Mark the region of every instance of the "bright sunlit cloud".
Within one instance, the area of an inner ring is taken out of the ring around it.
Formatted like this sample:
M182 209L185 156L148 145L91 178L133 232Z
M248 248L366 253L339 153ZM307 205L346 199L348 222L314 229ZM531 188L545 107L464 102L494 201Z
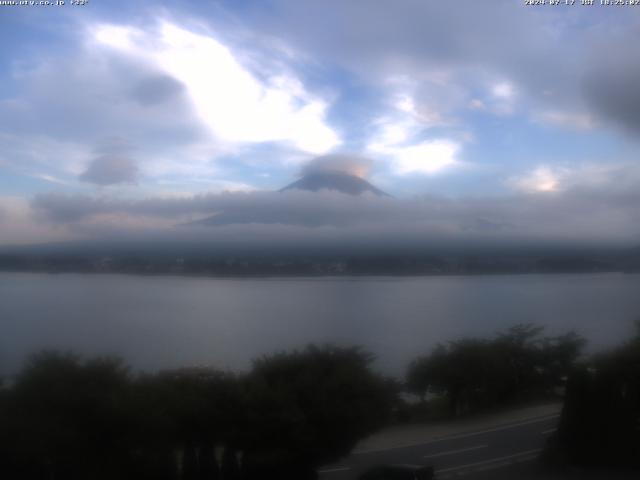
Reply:
M448 167L450 167L456 163L456 154L459 149L459 145L447 140L434 140L432 141L425 141L415 145L397 148L392 153L395 157L395 166L399 174L405 174L413 172L418 172L428 174L433 174L439 172Z
M519 191L530 193L546 193L557 192L563 187L562 182L567 173L566 169L553 168L546 166L540 166L522 176L514 177L508 180L508 184L513 188Z
M376 156L386 159L393 173L397 175L405 175L410 173L433 174L438 173L457 163L456 156L460 148L459 144L448 139L434 139L424 140L420 138L424 132L437 127L441 127L446 125L439 112L425 105L418 108L415 98L407 92L394 94L390 103L392 110L386 115L375 120L373 124L374 129L366 149L370 155Z
M211 36L195 33L168 22L162 22L157 31L140 32L134 28L108 25L101 25L95 28L94 39L100 44L114 48L125 54L136 56L154 64L184 85L195 109L201 120L219 140L234 143L288 142L297 148L306 152L316 154L326 153L342 143L339 136L327 123L325 117L329 106L326 100L315 96L306 91L300 80L288 73L283 73L262 79L241 64L231 49Z
M493 86L491 91L494 96L503 99L512 99L515 95L515 90L514 86L510 83L506 82L500 82Z
M368 146L371 152L389 157L391 162L391 166L395 173L399 175L405 175L411 173L434 174L438 173L449 167L451 167L457 163L456 156L460 148L458 144L449 140L439 139L434 140L428 140L412 145L388 145L380 143L375 143Z

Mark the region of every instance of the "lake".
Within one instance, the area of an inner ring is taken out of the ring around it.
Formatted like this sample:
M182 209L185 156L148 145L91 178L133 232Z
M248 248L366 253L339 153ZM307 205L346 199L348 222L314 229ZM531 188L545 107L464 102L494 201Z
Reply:
M147 370L193 365L210 365L233 370L247 369L254 357L279 350L301 347L310 342L362 346L377 356L375 367L386 374L401 375L412 358L426 352L437 343L469 335L487 335L517 323L530 322L546 326L550 335L574 329L589 339L589 349L594 351L614 345L630 335L634 319L640 318L640 275L606 274L392 277L236 278L74 274L0 273L0 373L15 373L27 354L43 348L70 349L85 354L118 354L136 368Z

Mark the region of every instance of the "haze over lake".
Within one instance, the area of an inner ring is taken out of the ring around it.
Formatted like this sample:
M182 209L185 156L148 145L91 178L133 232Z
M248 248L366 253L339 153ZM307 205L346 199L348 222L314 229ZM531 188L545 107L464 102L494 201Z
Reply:
M516 323L530 322L547 326L547 333L556 334L573 328L588 339L591 351L617 344L631 332L634 319L640 318L640 275L611 274L583 275L538 275L316 278L230 278L65 274L1 273L0 278L0 373L13 373L28 354L43 348L70 349L86 354L118 354L136 368L147 370L203 364L236 370L247 369L254 357L281 349L299 348L310 342L360 345L377 355L376 368L387 374L401 375L410 360L438 343L469 335L486 336Z

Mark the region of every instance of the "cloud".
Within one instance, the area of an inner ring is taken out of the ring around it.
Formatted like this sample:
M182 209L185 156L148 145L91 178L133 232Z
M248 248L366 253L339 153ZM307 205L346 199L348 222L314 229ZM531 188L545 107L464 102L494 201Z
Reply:
M534 115L535 121L544 125L564 127L575 130L592 130L596 125L594 117L590 113L569 112L554 110L547 110Z
M30 206L41 224L64 227L86 235L124 235L133 230L141 232L149 243L175 237L196 241L245 245L263 251L265 247L261 239L268 239L270 246L283 248L300 240L304 244L330 248L370 248L393 250L405 246L418 249L439 242L470 243L489 245L518 244L537 245L564 244L575 245L636 243L640 235L640 213L637 208L640 198L640 169L633 165L619 165L615 168L595 165L582 171L534 169L533 178L539 183L526 184L526 192L499 197L449 198L434 195L403 199L365 195L353 196L330 191L243 192L199 195L176 198L151 197L142 199L126 199L108 196L44 194L35 196ZM621 186L620 177L628 179ZM252 239L244 237L250 231Z
M514 2L497 2L489 8L475 0L461 0L455 9L445 2L406 1L400 9L392 0L306 3L293 0L275 0L266 8L245 5L240 19L234 7L215 7L226 16L196 18L176 6L151 16L131 16L118 22L106 10L84 18L71 33L54 35L66 48L33 51L6 64L7 86L0 98L0 164L11 175L29 177L16 188L26 191L67 188L66 192L90 192L94 185L138 185L99 190L100 196L47 194L35 198L31 207L53 226L91 231L102 224L163 228L221 213L239 223L268 224L270 231L297 228L334 228L336 237L350 229L363 228L414 231L412 224L449 229L459 232L517 231L532 235L538 224L541 232L565 232L578 221L566 212L584 213L578 198L596 212L609 212L621 235L633 228L619 219L628 218L639 169L618 163L616 155L628 146L602 134L580 137L586 143L576 146L574 136L562 137L543 125L585 131L612 124L634 135L640 133L637 56L632 49L593 49L596 44L630 45L638 22L612 9L594 17L589 10L526 9ZM504 177L511 190L509 199L485 198L448 202L438 197L427 197L440 211L411 200L366 203L337 197L279 196L262 192L228 195L192 195L198 191L280 186L315 153L329 156L304 166L301 172L337 168L362 175L372 167L383 188L401 195L403 191L504 191ZM569 161L585 149L610 155L610 165ZM464 161L474 161L473 179L438 175L458 170ZM128 149L95 148L114 136L126 142ZM600 216L586 214L580 228L592 236L590 222L606 225ZM355 156L331 156L339 148L373 158L374 163ZM541 157L536 141L546 150Z
M560 9L527 9L517 2L492 2L490 7L474 0L458 0L455 7L446 2L406 1L400 9L395 1L383 0L373 2L362 0L349 1L329 0L313 5L301 5L297 0L275 0L275 11L267 18L262 18L263 24L301 50L312 52L323 62L336 62L370 82L386 88L391 80L397 78L417 78L413 99L415 106L424 104L446 121L464 116L463 109L472 102L478 109L482 104L487 112L502 115L516 114L515 107L537 111L581 112L560 115L552 113L549 120L569 129L586 126L589 122L574 115L590 115L598 123L610 123L637 133L640 126L638 115L640 64L635 50L620 46L633 44L637 35L638 21L620 11L600 11L596 16L590 9L567 11ZM439 77L447 81L433 81Z
M302 166L301 175L307 175L320 172L343 172L363 178L367 177L373 165L373 161L365 157L353 155L337 154L328 155L317 157Z
M617 52L608 51L605 56L606 60L593 64L584 81L584 90L587 100L594 111L606 119L621 127L627 132L636 136L640 135L640 91L638 87L640 80L640 66L637 55L630 57ZM617 39L623 42L633 41L635 36L624 39Z
M511 100L515 95L515 88L511 83L507 82L501 82L496 84L492 87L491 92L493 96L502 99Z
M422 142L418 144L402 147L392 147L390 153L395 156L395 163L397 172L401 174L405 174L413 172L432 174L440 171L455 164L456 162L455 156L459 149L459 146L453 142L446 140L432 140Z
M618 195L626 196L640 186L640 169L635 163L586 163L578 165L540 165L521 175L512 177L507 180L507 185L517 191L528 193L539 193L544 194L575 191L584 192L599 196L605 199Z
M87 161L96 160L96 170L103 171L105 164L130 163L131 159L97 158L106 155L113 157L124 156L95 152L95 145L107 138L122 138L136 149L136 164L149 164L144 173L154 177L183 173L185 169L202 175L201 168L220 152L221 148L206 135L179 83L148 62L124 56L90 42L59 57L53 52L43 55L22 71L14 74L13 82L18 86L12 90L13 97L3 102L0 112L2 156L14 171L26 175L45 175L70 183L77 183L78 178L86 172L86 180L94 179L93 170L87 172ZM196 149L206 153L197 155Z
M495 85L486 93L479 98L472 98L467 102L466 107L471 110L484 112L499 116L508 116L516 113L516 109L518 97L512 84L504 82Z
M0 228L2 231L2 237L0 241L1 245L24 244L35 244L50 241L63 241L73 239L74 236L65 225L55 223L51 224L43 223L37 218L32 209L29 200L23 198L10 196L0 196Z
M516 83L526 78L532 84L533 73L537 71L536 79L544 83L553 77L552 73L539 67L559 64L554 74L562 73L568 61L560 62L560 56L553 46L530 41L543 31L553 38L558 36L557 31L551 32L548 26L556 18L548 12L532 12L513 2L498 2L488 7L472 0L459 0L454 8L445 2L405 1L400 9L395 2L382 0L374 3L360 0L348 2L332 0L304 7L294 0L277 0L275 17L264 21L276 32L281 32L296 46L337 61L366 77L384 80L391 76L403 75L420 78L427 73L449 72L446 84L459 80L457 76L481 78L491 75L505 75Z
M112 137L103 141L99 146L95 148L95 156L89 163L83 173L78 176L80 180L102 186L121 184L135 184L139 175L139 169L137 163L131 156L133 148L127 140L119 137Z
M97 21L97 16L76 25L77 37L70 33L64 40L70 44L61 54L57 48L22 58L7 68L7 83L11 85L0 98L0 161L14 174L63 183L77 190L85 188L81 181L103 185L139 181L145 189L170 182L192 192L206 181L213 185L244 183L247 189L253 181L244 174L262 160L265 169L291 169L293 157L309 158L309 152L326 152L340 144L341 138L326 119L332 96L312 93L288 65L293 61L266 47L244 50L222 42L221 36L200 24L183 19L164 23L153 18L144 23L116 25ZM113 136L127 141L136 154L95 153L95 144Z
M368 145L368 150L373 153L386 156L390 158L392 168L395 173L399 175L404 175L415 172L428 175L438 173L457 164L456 155L461 147L458 144L450 140L444 139L435 139L433 140L427 140L414 144L395 144L375 143Z
M484 102L485 110L496 115L505 116L514 114L516 110L516 106L518 98L518 93L514 83L507 81L501 81L493 84L490 88L489 95L485 96ZM474 104L472 99L472 108L479 105Z
M150 106L164 103L174 98L183 92L184 86L172 77L168 75L161 74L150 76L141 80L135 85L131 91L131 96L136 99L144 106Z
M4 144L0 154L0 159L4 164L4 168L17 173L37 178L62 182L69 178L75 177L81 173L86 160L91 154L91 150L85 145L76 141L53 138L40 134L23 134L4 132L0 132L0 141Z
M516 51L526 58L534 54L534 46L527 42L527 33L536 31L544 18L509 2L501 2L489 8L476 2L463 0L454 8L446 3L415 1L404 2L401 9L395 2L382 0L374 3L363 0L347 2L331 0L314 5L304 6L294 0L276 0L275 5L277 9L271 23L274 28L297 40L293 44L339 58L352 67L367 69L369 75L381 71L422 71L425 64L448 65L480 59L493 62L516 59Z
M128 157L120 155L100 155L92 160L85 172L81 174L79 178L84 181L104 186L122 183L135 183L138 175L138 168L134 160Z
M338 135L326 122L327 101L308 93L298 78L286 72L259 72L260 76L249 70L232 50L210 34L197 33L163 20L158 26L144 31L128 26L101 24L93 27L93 39L100 45L107 46L124 55L150 63L166 73L169 79L177 79L184 88L199 118L219 140L234 143L255 143L277 141L289 142L305 152L319 154L327 152L341 143ZM159 88L166 89L168 84L161 82Z
M389 83L395 91L388 102L391 108L386 114L378 117L372 123L371 133L367 140L366 150L368 154L386 160L392 173L399 175L417 173L430 175L442 172L458 163L456 156L460 149L460 143L448 138L431 138L433 129L451 127L455 122L445 117L450 115L454 105L460 104L463 100L456 87L446 83L449 75L442 73L431 75L425 75L425 81L422 85L414 79L409 79L402 76L392 79Z
M507 183L514 189L526 192L555 192L561 189L561 182L569 172L564 169L555 168L548 166L539 166L532 171L524 175L511 178Z
M451 118L456 110L463 104L467 96L465 90L457 83L455 72L439 70L432 71L428 69L418 74L410 76L404 75L393 75L385 80L384 84L389 91L389 99L388 104L392 111L387 113L387 119L393 118L395 122L399 120L406 125L412 125L414 129L429 129L435 127L449 126L454 122Z

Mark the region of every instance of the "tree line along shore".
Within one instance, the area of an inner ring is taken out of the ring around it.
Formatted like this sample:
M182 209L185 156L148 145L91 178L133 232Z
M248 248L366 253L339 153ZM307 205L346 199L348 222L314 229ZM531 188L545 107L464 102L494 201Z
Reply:
M638 468L640 452L640 323L636 335L623 345L611 351L588 357L583 354L584 340L574 332L547 337L541 327L520 324L489 338L467 337L439 345L410 363L403 379L384 378L372 368L374 356L357 347L313 346L256 358L249 372L233 373L202 367L181 368L153 373L135 373L118 358L83 358L70 352L44 351L32 355L15 378L5 380L0 388L0 469L8 478L33 479L193 479L316 478L317 468L348 455L358 441L390 423L456 418L493 409L550 399L563 399L564 407L556 434L549 440L543 456L548 464ZM406 393L414 394L415 401L407 402Z

